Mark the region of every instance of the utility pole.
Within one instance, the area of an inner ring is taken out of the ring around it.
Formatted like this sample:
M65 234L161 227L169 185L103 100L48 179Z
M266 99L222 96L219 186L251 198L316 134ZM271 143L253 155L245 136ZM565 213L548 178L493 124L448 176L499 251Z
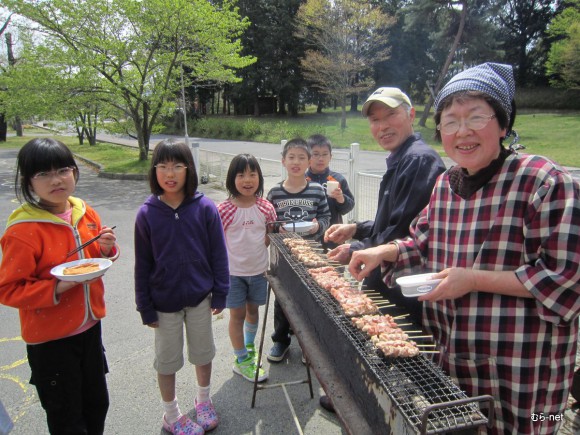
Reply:
M187 116L185 95L183 75L183 64L181 67L181 85L182 103L182 107L184 119L184 139L185 145L189 147L189 142L187 122ZM200 169L199 160L199 143L193 143L192 150L196 172L199 178L199 167Z

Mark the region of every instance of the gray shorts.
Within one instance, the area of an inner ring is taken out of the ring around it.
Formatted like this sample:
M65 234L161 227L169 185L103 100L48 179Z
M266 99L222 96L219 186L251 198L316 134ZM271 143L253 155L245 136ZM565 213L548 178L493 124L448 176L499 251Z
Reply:
M159 374L168 375L176 373L184 364L183 350L184 342L184 324L185 326L185 334L187 341L188 359L191 364L202 366L212 362L216 352L213 335L211 305L211 296L207 296L197 307L187 307L180 311L173 313L158 312L159 327L154 329L155 333L155 353L154 368Z

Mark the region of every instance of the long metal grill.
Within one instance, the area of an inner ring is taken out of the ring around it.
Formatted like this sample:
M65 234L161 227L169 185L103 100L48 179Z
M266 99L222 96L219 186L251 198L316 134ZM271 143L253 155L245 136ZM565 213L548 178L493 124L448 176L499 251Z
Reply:
M295 233L269 235L276 253L272 256L271 273L282 277L285 282L291 282L293 291L300 288L305 289L313 299L316 306L320 308L340 332L343 340L347 340L357 352L366 367L374 376L377 383L382 387L413 432L433 434L487 425L488 420L478 407L479 401L492 402L489 396L470 398L454 384L450 378L429 359L424 356L392 358L382 356L366 335L353 325L351 318L345 315L343 309L330 293L320 286L308 272L307 268L293 256L283 241L287 238L300 238ZM390 314L394 316L401 313L400 308L380 308L381 314ZM488 407L494 406L489 402Z

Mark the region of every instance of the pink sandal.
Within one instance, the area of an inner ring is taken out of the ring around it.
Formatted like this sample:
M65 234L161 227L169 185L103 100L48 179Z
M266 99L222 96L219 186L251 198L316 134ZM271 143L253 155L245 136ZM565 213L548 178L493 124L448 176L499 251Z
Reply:
M195 399L196 417L197 423L206 431L210 431L216 428L219 422L218 417L211 399L207 401L198 404L197 399Z
M184 413L177 421L172 424L168 423L164 414L163 419L163 428L170 433L176 435L203 435L205 432L203 428L198 424L194 422L188 417Z

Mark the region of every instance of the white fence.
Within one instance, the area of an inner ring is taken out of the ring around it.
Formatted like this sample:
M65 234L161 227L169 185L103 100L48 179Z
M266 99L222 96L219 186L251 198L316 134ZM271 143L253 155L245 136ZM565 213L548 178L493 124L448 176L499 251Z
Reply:
M349 150L333 149L331 165L332 170L341 173L346 179L355 198L355 209L346 216L348 222L374 219L377 205L379 186L383 176L360 172L358 155L360 146L356 143L352 143ZM225 183L229 164L235 154L212 151L200 148L196 152L199 164L199 174L200 178L219 185L225 189ZM264 192L266 193L276 184L285 179L286 175L285 169L282 165L280 160L267 159L256 156L261 168L264 178ZM282 146L287 142L282 140Z

